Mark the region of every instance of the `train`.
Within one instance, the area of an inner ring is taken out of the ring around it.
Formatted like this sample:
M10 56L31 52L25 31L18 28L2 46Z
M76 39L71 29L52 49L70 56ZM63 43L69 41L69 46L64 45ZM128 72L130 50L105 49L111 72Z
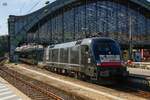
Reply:
M102 80L113 79L125 79L122 77L127 77L128 75L127 67L125 65L122 60L121 52L119 44L114 40L109 38L94 37L92 38L87 38L71 42L63 43L54 45L50 45L46 47L40 48L35 48L33 45L32 47L25 50L19 49L21 50L15 50L18 52L19 56L20 59L29 60L29 59L37 65L38 61L42 62L46 69L51 70L49 71L60 73L60 74L71 75L75 77L75 78L82 79L97 81L98 82ZM36 63L34 62L37 61Z
M44 62L43 61L44 50L42 45L38 45L34 43L27 45L22 45L21 47L17 47L15 50L16 58L15 56L16 61L20 61L25 63L33 65L37 65L39 61L40 62Z

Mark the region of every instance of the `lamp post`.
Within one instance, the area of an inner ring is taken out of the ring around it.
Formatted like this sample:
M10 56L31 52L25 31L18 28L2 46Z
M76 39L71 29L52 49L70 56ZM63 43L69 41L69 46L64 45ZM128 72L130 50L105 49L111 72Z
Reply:
M45 52L44 48L45 50L46 46L44 43L46 41L42 41L42 39L40 39L40 30L41 24L40 26L40 21L39 21L37 26L38 30L38 36L37 40L38 38L37 43L36 45L38 46L36 46L38 50L40 43L41 44L43 44L43 49ZM36 58L37 61L37 65L39 61L39 56L38 51L37 49L37 55L36 53L37 59ZM48 11L48 9L45 9L43 12L43 13L47 13ZM47 1L46 0L45 5L48 5L49 3L49 1ZM42 55L45 56L42 58L45 58L46 55ZM44 60L45 62L45 59L43 59ZM45 53L44 52L44 54L45 54Z

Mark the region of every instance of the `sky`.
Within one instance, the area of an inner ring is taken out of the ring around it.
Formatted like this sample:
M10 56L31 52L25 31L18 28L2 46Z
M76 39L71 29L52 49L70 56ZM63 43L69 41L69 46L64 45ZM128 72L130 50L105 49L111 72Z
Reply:
M52 2L56 0L0 0L0 35L4 35L8 34L8 27L7 20L9 15L24 15L32 12L36 10L40 9L40 8L45 6L45 2L48 1L51 3ZM150 0L148 0L149 1L150 3Z
M8 33L8 27L7 20L10 14L11 15L24 15L32 12L41 8L45 6L45 2L48 1L51 3L52 2L56 0L0 0L0 36L3 35L9 34Z

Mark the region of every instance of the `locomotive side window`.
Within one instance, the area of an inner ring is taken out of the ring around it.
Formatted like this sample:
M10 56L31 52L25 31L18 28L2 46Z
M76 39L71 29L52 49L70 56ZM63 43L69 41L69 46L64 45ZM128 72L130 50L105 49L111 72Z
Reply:
M68 48L64 48L64 63L68 63L68 57L69 49Z
M43 61L44 51L45 50L38 50L39 53L37 55L39 61ZM33 52L33 54L34 54L34 53Z
M75 46L75 47L70 48L70 60L72 64L79 64L79 46Z
M52 49L52 62L58 62L58 49Z
M61 48L60 51L60 62L63 63L68 63L68 52L69 52L68 48Z

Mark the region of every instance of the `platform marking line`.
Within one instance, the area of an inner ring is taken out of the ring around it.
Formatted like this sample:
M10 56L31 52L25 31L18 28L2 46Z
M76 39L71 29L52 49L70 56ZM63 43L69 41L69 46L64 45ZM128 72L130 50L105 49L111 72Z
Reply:
M7 88L3 88L5 89L0 89L0 92L10 90Z
M6 86L0 86L0 89L2 89L6 88Z
M43 73L41 73L37 71L29 69L22 67L24 69L37 74L44 76L48 78L50 78L57 81L62 82L66 84L72 85L76 87L85 89L86 90L94 92L107 97L117 100L127 100L122 98L106 93L101 91L95 90L91 88L83 86L73 83L60 79L52 77L53 76L49 76Z
M5 85L1 83L0 86L4 86Z
M12 95L3 97L2 96L0 100L5 100L10 99L16 97L16 98L18 97L14 94Z
M0 94L4 92L10 91L8 90L2 90L4 91L0 91Z
M4 86L0 86L0 89L3 89L7 87L3 85Z
M19 100L20 99L21 100L21 98L14 93L8 86L5 85L7 84L4 84L0 83L0 100L13 100L11 99L15 100Z
M0 85L0 87L6 87L4 84L2 85Z
M11 94L13 94L13 92L11 91L5 91L7 92L0 93L0 96Z

